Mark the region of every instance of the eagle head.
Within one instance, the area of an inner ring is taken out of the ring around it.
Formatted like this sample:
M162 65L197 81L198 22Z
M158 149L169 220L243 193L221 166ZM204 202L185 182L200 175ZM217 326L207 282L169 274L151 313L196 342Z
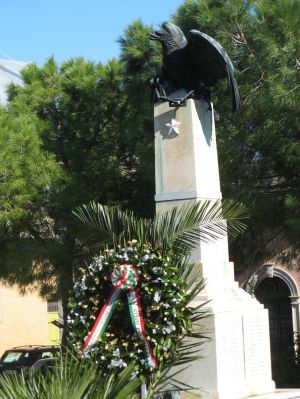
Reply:
M155 40L161 43L164 50L169 54L176 50L183 48L187 45L187 41L181 29L177 26L169 22L163 22L161 31L156 31L150 32L149 37L151 40Z

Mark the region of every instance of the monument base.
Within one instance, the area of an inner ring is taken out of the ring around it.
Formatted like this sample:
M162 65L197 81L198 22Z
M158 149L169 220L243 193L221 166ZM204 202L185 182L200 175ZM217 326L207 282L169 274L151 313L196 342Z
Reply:
M207 312L208 317L204 318L198 327L200 332L208 338L200 348L198 353L202 358L193 362L178 378L182 382L189 385L195 389L187 393L182 392L180 398L185 399L199 396L203 399L237 399L274 392L275 386L271 376L269 330L268 325L268 312L261 304L242 289L234 282L224 285L224 279L222 288L219 284L208 286L192 303L196 306L204 302L203 310ZM223 269L232 269L234 265L229 261Z
M253 395L245 397L239 398L242 399L271 399L300 399L300 389L276 389L273 393L267 394L257 395L253 396ZM196 399L200 397L190 393L188 393L184 395L186 396L182 396L182 398L187 399Z

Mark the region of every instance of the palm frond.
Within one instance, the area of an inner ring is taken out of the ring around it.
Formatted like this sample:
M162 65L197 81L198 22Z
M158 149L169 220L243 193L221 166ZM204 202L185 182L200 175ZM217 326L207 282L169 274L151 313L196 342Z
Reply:
M246 227L243 221L246 217L246 208L243 206L232 201L196 201L178 208L174 208L170 211L157 216L157 228L161 236L160 241L164 243L170 241L173 243L172 248L175 253L187 253L198 246L199 241L205 242L217 240L227 233L236 234L241 232Z
M24 375L0 376L0 399L83 399L128 399L133 398L137 389L140 384L140 380L132 380L131 375L134 369L134 365L130 365L121 373L112 372L107 375L102 371L98 370L94 362L88 359L80 361L71 354L67 353L61 357L53 369L48 370L44 375L38 372L34 374Z
M72 354L68 353L63 355L52 370L44 376L38 376L37 380L40 386L40 398L43 399L49 398L50 399L67 397L70 399L84 399L91 388L97 375L96 367L95 369L90 362L84 362L80 363ZM35 381L34 375L31 381Z
M37 392L33 392L35 388L30 389L27 385L26 381L23 375L17 377L14 375L10 376L6 375L0 376L0 399L8 399L6 398L15 399L21 398L24 399L37 399Z
M157 214L153 220L136 217L131 211L124 211L117 207L109 207L93 202L76 208L72 213L83 223L85 236L81 237L88 243L93 239L93 245L103 246L105 244L118 245L126 245L127 241L134 239L141 243L150 245L155 249L159 249L166 254L169 250L182 255L189 253L193 248L197 247L199 240L206 241L218 239L228 231L234 234L241 232L246 227L243 221L247 216L245 207L232 201L195 201L179 208L175 207L170 211Z
M134 363L126 367L121 373L111 372L105 379L105 383L103 383L103 375L100 380L96 380L93 395L89 396L88 395L88 399L127 399L133 398L135 393L141 384L140 380L136 378L135 379L131 378L134 371Z

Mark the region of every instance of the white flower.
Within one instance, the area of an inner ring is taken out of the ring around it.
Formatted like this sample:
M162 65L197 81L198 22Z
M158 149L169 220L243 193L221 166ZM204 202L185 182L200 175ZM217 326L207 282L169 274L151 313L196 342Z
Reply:
M142 259L144 262L148 260L150 258L148 254L147 254L143 256Z
M97 256L99 257L95 257L94 260L88 267L89 270L94 270L99 269L97 270L102 270L103 266L103 258L104 260L103 256Z
M154 272L152 273L158 274L160 270L160 268L158 267L153 267L152 271Z
M152 333L155 334L156 334L157 330L156 329L152 329Z
M75 291L78 291L80 288L80 283L78 282L76 282L73 287L74 292Z
M168 303L164 303L166 304L163 304L163 307L167 309L171 307L170 306Z
M138 376L139 372L140 371L136 371L132 373L130 379L131 380L133 380Z
M85 277L83 277L81 281L82 282L77 282L75 283L73 288L75 297L79 297L80 295L80 291L83 290L87 289L86 285L85 284Z
M119 356L120 355L120 351L118 347L117 349L113 351L113 356Z
M103 354L100 358L101 360L105 360L105 356L104 358Z
M85 352L81 352L80 356L82 356L80 357L84 359L85 358L89 358L90 356L90 352L89 354L86 350Z
M168 322L168 325L172 331L176 331L176 327L175 326L172 322Z
M171 328L167 326L168 327L163 327L162 330L163 334L166 334L167 335L171 333L172 332Z
M117 360L111 360L111 362L108 366L109 370L110 369L114 367L120 367L118 368L125 367L123 368L127 367L127 363L125 362L121 359Z
M154 296L153 300L154 298L154 302L158 303L159 302L161 298L161 294L157 291L158 292L155 292Z
M85 282L85 276L84 276L81 281L80 286L81 289L84 290L87 288Z

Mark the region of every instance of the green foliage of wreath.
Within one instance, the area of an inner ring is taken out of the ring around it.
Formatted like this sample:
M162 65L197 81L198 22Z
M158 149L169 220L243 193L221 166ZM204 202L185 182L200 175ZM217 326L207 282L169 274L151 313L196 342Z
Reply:
M143 246L133 240L126 248L121 248L106 250L100 253L87 268L82 270L82 276L74 285L72 296L69 303L68 329L70 343L79 352L101 309L113 288L111 281L111 275L115 265L130 264L136 268L138 275L138 284L147 338L151 346L157 365L155 372L163 370L178 358L180 342L184 336L192 331L191 317L193 310L188 305L190 298L182 270L174 264L171 256L162 257L158 251L152 251L150 247ZM121 295L104 334L89 351L86 355L94 357L101 368L108 370L115 367L124 368L128 363L136 362L135 375L143 376L148 380L153 371L146 367L144 346L134 329L132 325L125 290Z

